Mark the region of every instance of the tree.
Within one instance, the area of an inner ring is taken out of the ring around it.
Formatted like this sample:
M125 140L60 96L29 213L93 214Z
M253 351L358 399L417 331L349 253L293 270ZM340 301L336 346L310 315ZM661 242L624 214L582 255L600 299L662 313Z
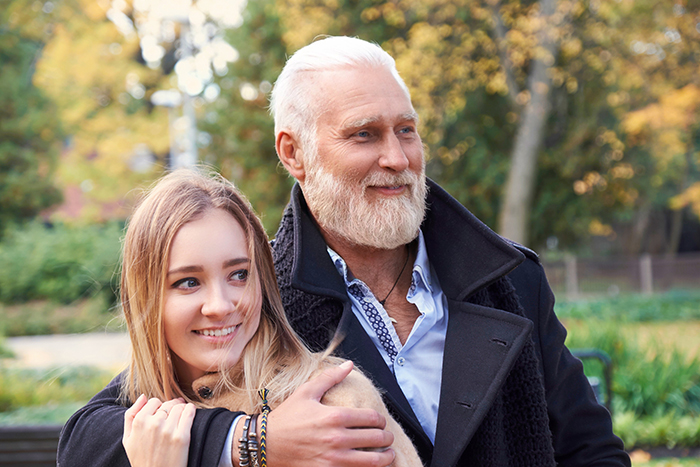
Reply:
M228 73L216 81L223 91L217 100L208 106L200 123L200 128L213 136L211 143L203 152L204 160L217 166L222 174L234 182L241 191L246 194L256 210L261 216L266 230L272 235L277 230L284 206L288 201L292 180L280 165L275 150L274 125L267 108L269 95L273 83L283 67L287 52L280 37L279 17L272 1L262 0L247 3L242 26L228 32L227 40L238 51L240 59L230 65Z
M696 79L698 45L695 14L690 7L667 1L598 0L592 3L577 0L480 2L472 0L375 1L297 0L278 3L284 40L291 52L321 33L355 35L378 42L396 58L397 66L412 92L414 104L422 118L422 134L430 156L428 172L487 223L494 226L500 209L503 220L519 214L518 228L506 235L540 246L550 236L559 237L561 246L570 247L593 235L616 236L613 224L635 224L641 217L648 199L654 198L654 180L662 179L675 184L672 171L653 172L655 155L645 147L631 145L621 124L626 114L655 102L663 93L679 89ZM518 154L527 154L527 171L515 163ZM518 209L502 209L500 204L510 196ZM504 179L510 170L512 182L503 190ZM668 193L659 203L669 206ZM688 185L688 197L694 192L694 185ZM520 195L512 187L524 187ZM523 224L531 219L545 220Z
M136 35L125 37L107 17L106 11L99 2L76 0L56 3L53 11L54 21L53 31L37 64L36 83L56 104L59 116L70 138L69 143L63 153L57 175L62 186L78 188L84 203L78 218L90 221L99 221L109 218L125 218L130 211L125 198L137 187L156 177L165 165L165 156L168 150L168 118L166 109L154 108L149 101L150 95L164 84L165 79L160 71L149 68L141 61L139 41ZM134 161L140 157L151 161L153 165L134 170Z
M53 105L33 84L34 64L43 47L41 42L12 25L12 19L8 14L7 4L0 9L0 233L10 223L32 218L45 209L61 201L61 195L53 183L53 175L59 150L62 132Z

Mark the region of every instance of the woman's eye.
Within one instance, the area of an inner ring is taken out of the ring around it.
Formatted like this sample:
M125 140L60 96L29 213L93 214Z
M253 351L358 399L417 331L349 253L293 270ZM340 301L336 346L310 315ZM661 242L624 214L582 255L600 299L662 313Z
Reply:
M174 283L173 286L175 288L185 289L197 287L199 285L199 281L197 279L193 278L184 278Z
M238 270L233 272L230 277L231 279L232 280L245 282L247 280L249 273L249 271L245 269L241 270Z

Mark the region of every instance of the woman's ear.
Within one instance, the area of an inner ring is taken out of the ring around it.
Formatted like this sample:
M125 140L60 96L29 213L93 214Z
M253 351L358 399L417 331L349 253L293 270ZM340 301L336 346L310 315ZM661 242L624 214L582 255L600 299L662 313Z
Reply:
M302 184L305 177L305 169L303 161L303 152L298 142L292 134L286 130L282 130L277 134L276 141L276 151L281 162L287 171L296 179Z

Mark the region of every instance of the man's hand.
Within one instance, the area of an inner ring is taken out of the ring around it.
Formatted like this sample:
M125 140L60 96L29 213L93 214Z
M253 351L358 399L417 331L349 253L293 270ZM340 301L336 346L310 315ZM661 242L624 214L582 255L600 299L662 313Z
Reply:
M395 456L393 450L389 448L393 442L393 434L384 430L386 423L385 418L374 410L342 407L333 407L322 405L320 400L329 389L343 380L352 371L352 362L348 361L337 367L326 370L322 373L301 386L284 402L269 414L267 440L267 457L269 467L292 467L296 466L313 467L383 467L391 464ZM370 451L357 450L365 448L375 448Z
M153 398L149 400L143 395L125 412L124 423L124 433L122 442L132 467L187 467L190 438L190 432L196 411L194 404L185 404L182 399L175 399L162 403L159 399Z

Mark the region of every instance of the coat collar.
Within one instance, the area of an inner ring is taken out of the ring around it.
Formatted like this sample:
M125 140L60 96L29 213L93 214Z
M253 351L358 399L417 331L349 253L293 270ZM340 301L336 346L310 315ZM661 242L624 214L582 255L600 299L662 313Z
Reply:
M523 254L480 221L432 180L428 179L429 194L427 201L428 211L421 227L425 237L429 259L435 269L444 293L448 298L459 301L466 299L471 293L508 273L525 259ZM324 240L315 221L311 215L298 183L292 189L291 203L293 212L294 258L291 286L313 294L330 296L343 301L348 301L344 283L327 253ZM453 258L469 258L469 265L454 262Z

